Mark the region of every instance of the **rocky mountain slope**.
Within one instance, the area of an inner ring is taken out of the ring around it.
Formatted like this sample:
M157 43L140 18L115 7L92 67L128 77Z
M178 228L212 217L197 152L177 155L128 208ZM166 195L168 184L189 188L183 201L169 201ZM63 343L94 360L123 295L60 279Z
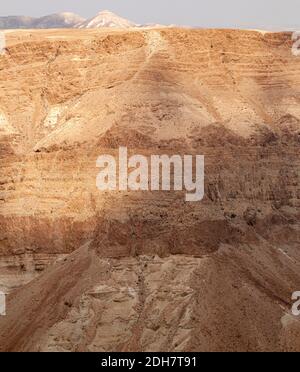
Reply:
M77 25L82 23L83 21L84 23L84 18L72 13L68 12L64 12L64 13L53 14L36 19L33 24L33 28L41 29L56 28L68 28L77 27Z
M253 31L168 29L123 31L101 30L22 31L6 33L7 49L0 62L0 289L8 291L7 317L0 317L0 350L153 351L300 350L300 322L291 313L291 294L300 289L300 159L300 59L291 54L291 33L262 33ZM101 154L117 154L119 146L127 146L131 154L205 154L205 199L200 203L186 203L182 192L100 192L96 187L96 159Z
M118 28L122 29L135 28L151 28L164 27L156 24L150 24L142 25L134 23L107 10L99 12L95 17L93 17L87 20L75 14L68 12L53 14L38 18L21 16L16 16L0 17L0 29L49 29L72 28L78 28L82 29L85 28L90 29L97 28Z
M0 29L18 29L29 28L33 28L33 24L35 20L36 19L32 17L20 16L8 16L6 17L0 17Z
M75 27L85 21L85 19L75 14L66 12L64 13L60 13L49 15L42 17L38 18L21 16L16 16L0 17L0 29L36 29L67 28L71 28Z
M83 22L76 26L78 28L85 28L89 29L92 28L96 28L109 27L125 29L127 28L136 27L137 25L132 22L131 22L126 19L120 17L109 11L102 11L99 13L94 17Z

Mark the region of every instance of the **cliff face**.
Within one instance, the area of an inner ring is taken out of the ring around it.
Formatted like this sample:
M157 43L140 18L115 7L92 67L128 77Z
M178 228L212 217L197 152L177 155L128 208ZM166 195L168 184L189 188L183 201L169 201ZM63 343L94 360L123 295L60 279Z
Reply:
M5 350L295 350L300 350L298 320L290 314L292 293L300 289L300 178L300 59L291 54L291 33L263 33L251 31L162 29L142 31L73 30L7 32L7 52L0 59L0 287L9 291L7 316L0 319L0 349ZM100 192L96 187L96 158L102 154L117 154L119 146L127 146L131 154L205 154L205 199L200 203L186 203L182 192Z

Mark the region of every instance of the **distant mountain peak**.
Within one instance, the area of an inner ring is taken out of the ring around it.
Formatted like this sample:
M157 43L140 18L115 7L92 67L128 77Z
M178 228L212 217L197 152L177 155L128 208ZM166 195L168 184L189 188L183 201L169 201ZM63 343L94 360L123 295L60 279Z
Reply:
M138 26L134 23L124 18L123 18L108 10L104 10L100 12L96 15L96 16L83 22L79 25L76 27L81 28L100 28L104 27L121 28L127 28L136 27Z

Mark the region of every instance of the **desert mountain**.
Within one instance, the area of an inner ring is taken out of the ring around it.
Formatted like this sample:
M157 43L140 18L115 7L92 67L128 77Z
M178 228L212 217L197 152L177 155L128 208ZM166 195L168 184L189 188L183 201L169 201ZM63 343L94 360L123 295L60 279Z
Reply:
M0 17L0 29L33 29L70 28L74 27L83 22L85 19L75 14L66 12L67 13L59 13L46 16L39 18L26 17L22 16L18 16Z
M0 29L19 29L34 28L33 26L36 19L31 17L19 16L9 16L7 17L0 17Z
M162 25L154 24L146 24L144 25L136 24L109 11L105 10L100 12L94 17L87 20L75 14L66 12L54 14L38 18L19 16L0 17L0 29L48 29L71 28L79 28L81 29L86 28L90 29L95 28L117 28L121 29L134 28L154 28L163 27Z
M142 25L136 24L109 11L101 11L94 17L87 20L75 14L66 12L54 14L38 18L19 16L0 17L0 29L38 29L81 28L102 28L104 27L125 29L139 27L151 28L164 27L156 24L150 24Z
M0 290L9 292L6 317L0 317L0 350L25 351L300 351L300 322L292 313L292 292L300 290L300 59L291 54L291 33L266 33L234 30L140 29L84 29L10 32L6 34L6 53L0 56ZM98 155L105 154L116 156L119 146L127 146L131 154L200 154L205 156L205 198L200 202L187 204L181 192L139 191L99 191L96 186Z
M50 15L36 19L34 23L34 28L39 28L43 29L52 28L69 28L76 27L76 26L84 21L84 18L72 13L64 12L66 13L61 13Z
M76 26L78 28L97 28L108 27L126 29L126 28L137 27L137 25L132 22L131 22L126 19L120 17L113 13L109 11L106 10L99 13L94 17L88 20L87 20Z

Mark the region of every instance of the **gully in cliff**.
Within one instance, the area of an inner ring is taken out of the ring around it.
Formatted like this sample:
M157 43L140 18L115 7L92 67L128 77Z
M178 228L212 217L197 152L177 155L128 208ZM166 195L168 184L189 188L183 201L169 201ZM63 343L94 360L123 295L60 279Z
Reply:
M204 196L204 155L196 155L194 160L194 155L184 155L183 157L179 155L167 156L169 155L150 155L150 165L148 158L142 155L134 155L128 159L128 149L125 147L119 147L119 157L118 162L112 155L103 155L98 157L96 165L101 169L97 177L97 188L102 191L113 191L117 190L124 191L160 191L171 191L171 180L173 177L173 191L179 191L186 190L186 201L191 202L201 201Z

